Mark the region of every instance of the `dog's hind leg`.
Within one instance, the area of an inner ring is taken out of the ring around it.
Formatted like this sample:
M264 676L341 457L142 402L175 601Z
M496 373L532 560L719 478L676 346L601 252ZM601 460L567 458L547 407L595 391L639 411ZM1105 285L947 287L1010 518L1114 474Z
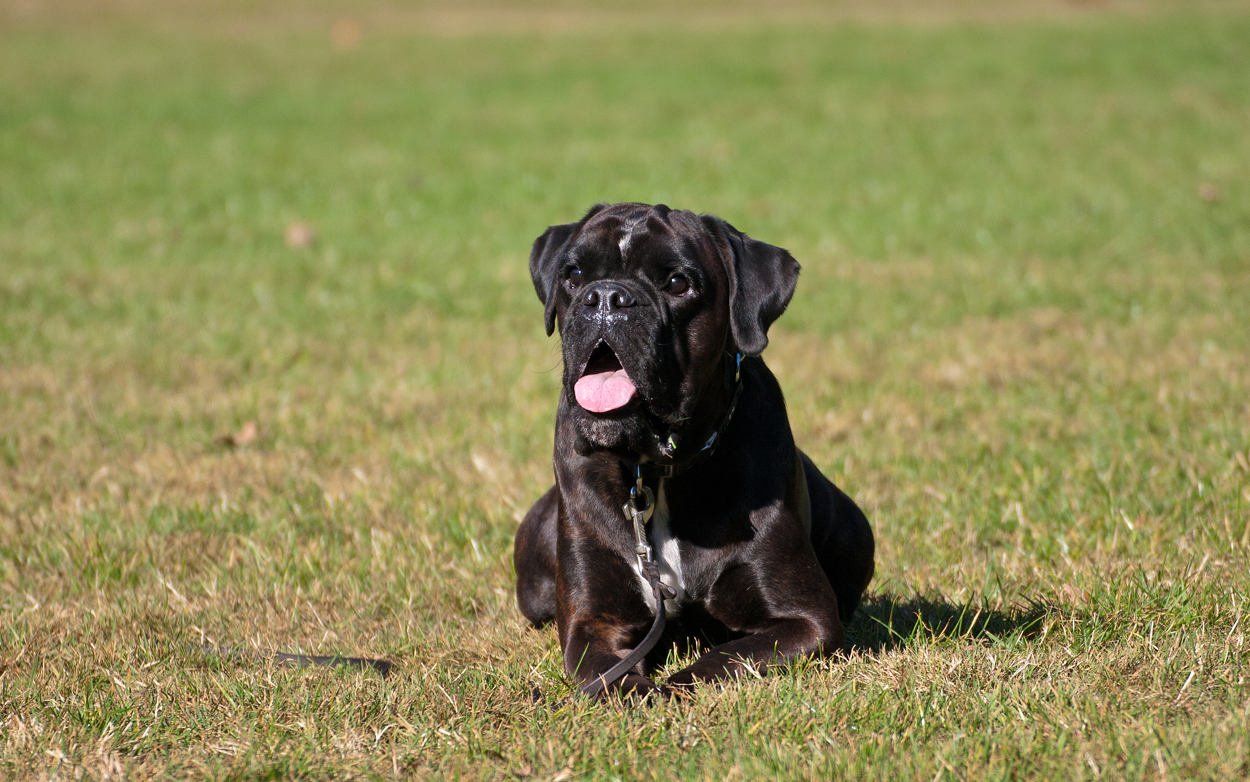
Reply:
M800 452L807 481L811 506L811 540L818 559L837 596L840 618L849 622L874 572L874 537L867 518L857 505L843 492L823 475L809 458Z
M556 612L556 541L559 495L554 485L528 512L517 531L514 548L514 562L517 578L517 600L522 613L537 628L554 621Z

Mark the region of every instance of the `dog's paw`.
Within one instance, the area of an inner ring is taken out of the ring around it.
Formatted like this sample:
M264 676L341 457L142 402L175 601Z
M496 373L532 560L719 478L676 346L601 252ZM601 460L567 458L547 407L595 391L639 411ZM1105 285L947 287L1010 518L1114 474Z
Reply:
M661 694L664 700L668 702L679 702L693 700L696 694L696 690L693 684L685 685L674 685L667 683L661 687Z
M661 688L653 682L649 678L635 674L627 674L624 678L604 692L597 695L598 699L608 699L615 698L628 703L642 703L650 698L661 694Z
M689 697L694 694L696 683L699 679L689 667L676 673L670 677L662 688L664 693L668 697Z
M721 665L710 666L697 661L694 665L676 672L667 680L662 688L666 698L686 698L693 697L696 693L696 687L701 684L705 685L734 678L736 672Z

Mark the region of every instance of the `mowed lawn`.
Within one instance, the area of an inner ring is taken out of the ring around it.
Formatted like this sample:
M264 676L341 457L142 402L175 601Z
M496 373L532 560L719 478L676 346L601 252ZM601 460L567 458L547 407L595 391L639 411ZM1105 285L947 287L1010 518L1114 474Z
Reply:
M0 777L36 779L429 777L515 779L1234 779L1250 774L1250 9L1184 13L1183 5L1139 14L1070 8L1051 19L873 20L691 16L630 26L584 14L573 24L423 28L419 18L338 23L331 12L197 20L31 21L15 11L0 24ZM526 266L530 242L549 224L574 220L595 201L640 200L719 214L750 235L790 248L805 269L765 357L780 379L800 446L867 511L877 536L877 571L845 655L706 690L694 701L625 708L571 700L553 630L529 630L514 605L511 541L521 514L549 486L560 349L545 336ZM358 655L394 661L394 674L276 666L273 652ZM288 247L287 227L302 220L316 236Z

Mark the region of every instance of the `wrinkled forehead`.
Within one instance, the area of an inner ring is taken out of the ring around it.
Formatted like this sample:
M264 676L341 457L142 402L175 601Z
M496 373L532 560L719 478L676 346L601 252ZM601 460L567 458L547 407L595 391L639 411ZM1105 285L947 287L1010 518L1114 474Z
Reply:
M699 263L707 254L709 242L702 225L692 213L663 210L640 204L619 204L596 214L584 225L573 252L578 258L615 262L626 268L654 263Z

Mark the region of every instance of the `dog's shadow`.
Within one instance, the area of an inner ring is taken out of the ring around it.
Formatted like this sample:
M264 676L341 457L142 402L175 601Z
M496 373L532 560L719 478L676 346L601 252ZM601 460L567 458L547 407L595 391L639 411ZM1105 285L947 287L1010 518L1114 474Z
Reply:
M845 627L847 638L846 652L872 655L936 641L963 643L995 643L1015 638L1031 641L1041 635L1048 623L1060 614L1059 605L1035 601L1013 608L995 609L984 604L952 602L940 596L914 596L903 598L886 592L864 598ZM665 669L670 673L692 663L697 657L710 649L735 637L727 635L721 626L719 634L681 632L670 636L659 645L648 660L649 667Z
M848 650L869 654L876 654L926 641L943 639L992 642L1014 636L1032 640L1041 634L1049 619L1059 614L1058 606L1049 603L1033 602L1015 608L997 609L972 603L956 604L941 597L913 596L905 599L891 594L878 594L864 599L847 626Z

